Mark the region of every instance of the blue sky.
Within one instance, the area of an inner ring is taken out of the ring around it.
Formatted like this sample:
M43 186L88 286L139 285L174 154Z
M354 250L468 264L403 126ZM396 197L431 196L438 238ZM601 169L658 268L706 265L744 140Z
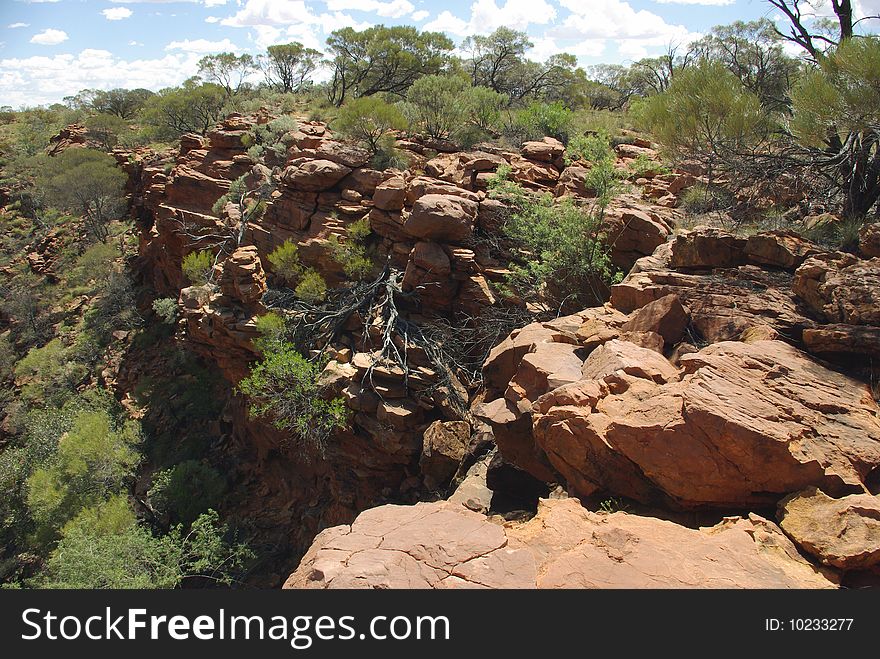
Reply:
M536 46L529 55L537 60L562 51L575 53L583 66L603 62L627 62L663 51L669 43L686 43L716 25L774 15L766 0L184 0L0 0L0 105L24 106L55 102L84 88L143 87L155 89L177 84L196 72L198 59L207 53L225 51L260 53L268 45L296 40L320 50L329 32L344 26L362 28L376 24L406 24L445 32L458 43L469 34L490 32L502 24L528 32ZM880 14L880 0L860 0L860 11Z

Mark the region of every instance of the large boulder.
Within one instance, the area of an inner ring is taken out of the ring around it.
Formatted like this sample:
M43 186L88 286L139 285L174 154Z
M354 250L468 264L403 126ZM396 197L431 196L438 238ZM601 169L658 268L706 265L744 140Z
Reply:
M284 183L296 190L307 191L323 191L332 188L353 170L342 164L328 160L320 159L298 159L293 161L284 171L281 178Z
M638 371L646 367L597 371L598 378L567 385L538 398L532 415L534 440L555 470L565 477L570 493L583 497L606 490L645 502L684 508L719 507L748 507L773 505L786 494L815 485L836 496L866 491L867 476L880 465L880 411L867 386L817 364L796 349L780 341L757 341L750 343L722 342L679 358L684 373L680 381Z
M463 421L451 421L447 422L435 421L425 431L423 439L423 447L419 465L425 480L426 487L433 490L440 487L449 481L456 472L465 454L470 437L470 427L468 423Z
M784 499L779 505L778 515L781 528L803 550L826 564L843 570L866 569L880 565L880 497L870 494L852 495L837 499L831 498L814 487Z
M221 290L224 294L244 304L252 304L259 301L267 289L265 274L256 247L251 246L237 248L222 264L222 273L219 281Z
M436 194L428 194L417 198L411 212L404 222L403 228L410 235L418 239L457 243L465 240L472 235L478 209L478 203L459 197Z
M794 292L816 313L828 322L856 325L869 325L880 326L880 258L860 260L853 256L839 253L818 256L807 259L796 271L793 283Z
M332 527L319 534L299 565L284 584L284 588L520 588L835 588L834 579L802 558L790 541L774 524L758 516L728 518L712 528L690 529L667 521L619 512L609 515L589 512L573 499L541 500L537 516L525 523L500 525L458 504L449 502L421 503L411 506L387 505L365 511L350 525Z

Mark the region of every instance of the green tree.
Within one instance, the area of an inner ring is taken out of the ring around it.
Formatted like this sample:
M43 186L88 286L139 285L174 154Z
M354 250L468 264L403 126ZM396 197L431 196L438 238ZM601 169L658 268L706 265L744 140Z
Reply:
M127 181L126 175L117 166L115 159L108 155L91 149L68 149L56 157L45 159L39 181L39 185L49 203L56 208L80 214L88 231L94 238L103 242L108 239L110 222L121 215L125 208L124 187Z
M348 417L341 397L328 400L322 397L323 391L317 380L322 368L317 364L309 361L297 352L292 344L282 342L275 345L253 368L250 375L239 383L238 390L251 400L250 413L255 416L268 418L276 428L292 432L303 442L323 453L328 439L334 431L345 426Z
M211 510L196 519L188 531L181 526L174 527L166 536L155 537L137 521L133 512L124 497L116 496L101 504L84 510L64 527L60 542L49 558L44 572L35 580L34 585L41 588L120 589L165 589L179 587L187 578L199 578L227 584L231 583L234 574L252 554L243 544L227 544L223 538L227 528L220 524L217 513Z
M220 472L205 464L195 460L186 460L153 475L153 482L148 493L152 505L158 510L171 515L173 519L187 525L192 524L199 515L216 506L226 487L226 483Z
M81 411L75 417L71 428L59 441L57 451L49 464L35 470L27 480L28 506L34 518L48 532L54 532L85 508L97 505L123 490L135 467L142 459L137 447L141 440L140 428L136 421L117 426L107 412L99 411Z
M468 82L463 78L452 76L429 75L420 78L408 89L406 110L415 125L430 138L447 139L462 130L469 113Z
M298 42L287 43L267 47L267 54L260 59L260 64L263 70L267 83L283 93L291 93L300 91L307 85L310 77L317 68L321 61L323 55L318 51L304 46Z
M842 196L843 214L850 218L863 218L880 199L880 40L876 36L843 40L838 47L820 59L817 66L806 74L792 90L793 113L789 128L803 151L801 160L811 163L832 181L836 193Z
M379 152L382 141L393 129L403 128L406 123L405 118L398 107L387 102L377 96L370 96L353 99L340 109L332 126L343 135L361 142L375 154Z
M135 118L139 111L155 93L144 88L132 89L117 88L110 90L86 89L82 90L74 96L64 98L65 102L73 108L85 110L102 114L110 114L127 121Z
M99 143L104 150L108 151L114 148L118 143L121 135L129 130L128 124L125 120L114 114L102 114L89 115L85 120L84 123L88 131L89 138Z
M639 123L655 136L667 149L674 159L700 159L705 163L711 178L718 165L749 151L766 139L770 125L758 97L743 86L739 79L720 62L703 60L698 64L681 71L672 82L666 92L652 96L633 106L633 114Z
M144 108L143 115L145 121L151 125L156 137L162 139L175 139L185 132L204 134L220 119L227 98L226 91L223 86L212 83L199 83L196 78L190 78L181 87L165 89L149 99Z
M555 101L566 87L572 82L577 60L571 54L561 53L553 56L543 63L534 62L525 58L525 53L534 46L526 34L506 27L500 27L490 34L470 36L462 44L462 49L470 54L464 64L474 86L483 86L517 101L529 98L544 98Z
M785 109L788 105L787 92L799 67L798 61L787 56L783 49L783 38L777 33L774 23L766 18L749 22L737 21L732 24L714 27L711 33L691 47L700 55L707 59L719 61L738 77L745 88L759 97L763 106L776 110Z
M198 63L199 75L207 81L222 86L228 96L239 93L248 75L255 69L256 65L253 57L248 54L239 55L229 52L224 52L205 56Z
M327 41L331 56L333 75L328 88L328 95L331 102L338 107L352 97L363 97L381 93L387 93L403 96L411 85L421 76L442 73L450 62L450 54L454 46L449 38L438 32L422 32L411 26L389 26L377 25L360 32L348 27L332 32Z

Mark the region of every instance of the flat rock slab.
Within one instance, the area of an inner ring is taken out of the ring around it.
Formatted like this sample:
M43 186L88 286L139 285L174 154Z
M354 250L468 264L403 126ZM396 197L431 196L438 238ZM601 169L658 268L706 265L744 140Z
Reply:
M363 512L351 526L332 527L320 533L297 569L288 579L284 588L753 588L835 588L833 577L806 561L776 525L754 514L746 518L728 518L712 528L691 529L666 521L619 512L610 515L587 511L575 499L541 500L537 516L525 523L498 523L452 502L422 503L411 506L386 505Z

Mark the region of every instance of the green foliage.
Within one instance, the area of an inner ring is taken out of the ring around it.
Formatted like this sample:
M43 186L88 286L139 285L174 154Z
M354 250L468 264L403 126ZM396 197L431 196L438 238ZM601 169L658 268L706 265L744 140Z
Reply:
M263 353L267 353L283 339L285 328L284 318L275 312L269 312L256 318L255 323L257 329L260 335L254 342L255 346Z
M526 139L537 139L548 136L558 139L564 143L568 141L570 132L573 113L560 100L551 103L539 102L533 102L516 116L515 125L523 131Z
M117 426L108 414L102 411L81 411L74 417L72 427L59 441L57 451L48 465L36 469L27 480L27 502L31 513L40 525L50 532L56 531L84 508L97 505L111 496L120 493L141 457L137 447L141 440L140 428L134 421Z
M470 120L474 126L487 133L495 132L500 127L502 110L507 106L509 99L506 95L483 86L473 86L468 92L468 112Z
M239 383L238 390L251 400L251 415L270 418L273 425L279 429L293 432L303 443L322 452L330 435L336 430L345 426L347 422L347 414L341 397L330 400L322 399L322 388L316 383L322 367L307 360L288 343L280 343L253 367L250 375Z
M393 169L404 170L408 168L410 164L409 156L403 150L396 148L396 141L392 135L385 135L379 140L376 151L371 160L371 165L378 170Z
M310 303L318 303L325 299L327 291L327 286L325 281L318 272L311 268L305 271L299 282L294 290L295 295L299 298Z
M202 284L207 282L211 274L214 260L214 256L210 250L199 250L188 254L184 257L181 265L184 276L193 284Z
M43 162L39 185L49 203L59 209L77 213L83 217L87 230L96 240L105 241L109 235L109 222L124 213L125 198L123 191L128 177L117 166L115 161L111 156L89 149L69 149L54 158L46 158Z
M289 285L295 284L302 276L305 270L300 261L297 244L288 238L285 242L276 248L268 255L268 259L272 267L272 271Z
M156 139L175 140L183 133L192 132L203 134L218 121L222 114L227 95L224 87L213 83L200 84L196 78L188 79L181 87L164 89L147 101L142 112L143 121L151 128L150 136Z
M283 93L290 93L302 91L309 84L309 78L321 62L322 54L317 50L305 47L299 42L274 45L268 47L266 56L259 59L267 82Z
M154 300L152 304L152 308L162 323L173 324L176 322L178 315L178 302L176 298L159 298Z
M112 115L124 120L134 119L138 112L154 94L151 90L141 88L137 89L124 89L118 88L110 90L86 89L82 90L74 96L64 98L65 102L73 108L106 115Z
M407 92L405 109L415 126L429 137L439 139L449 139L462 129L469 114L468 99L469 82L462 77L452 76L431 75L422 77L415 81Z
M699 183L690 187L682 194L680 205L685 212L696 215L729 209L733 202L732 194L718 185L708 185Z
M43 346L32 348L14 367L15 378L21 383L20 399L28 405L63 404L83 381L87 374L87 370L83 364L70 359L68 351L61 338L55 338Z
M152 505L159 511L171 515L172 519L188 526L193 523L200 514L217 505L226 487L225 479L216 470L200 461L186 460L168 469L153 474L153 481L148 493Z
M610 139L607 134L601 132L587 136L576 136L567 147L565 158L567 162L584 161L591 164L584 181L585 187L595 192L596 200L597 220L601 223L606 208L618 191L622 180L627 175L615 167L616 155L610 144Z
M253 57L247 54L238 56L230 52L225 52L205 56L198 62L199 74L209 82L222 86L228 95L237 94L241 89L246 78L256 66Z
M87 509L65 526L61 540L49 559L45 573L33 584L43 588L108 588L163 589L179 587L186 578L199 577L227 584L231 583L234 573L252 554L241 544L228 545L223 539L226 529L219 522L217 513L211 510L197 518L187 533L179 525L165 536L157 538L138 524L124 497L114 497L102 505Z
M607 286L619 280L620 274L616 272L610 260L610 252L600 231L602 202L601 196L597 203L598 213L579 206L570 198L554 199L552 194L530 195L515 183L506 180L505 171L500 171L490 183L491 195L505 200L513 209L502 228L505 238L512 243L515 260L509 266L511 273L508 282L512 293L524 300L540 301L554 308L571 307L581 308L601 303L607 295ZM599 169L598 163L592 170Z
M215 216L220 217L227 203L231 202L236 204L240 204L243 197L248 191L246 180L247 175L244 175L230 182L229 190L216 200L211 208Z
M120 141L120 136L128 132L129 128L128 124L125 120L114 114L97 114L89 116L85 119L84 123L88 131L88 135L90 139L97 141L104 150L108 151L115 147Z
M656 137L676 159L706 156L710 167L719 158L729 153L742 153L765 138L769 128L767 118L756 95L745 89L738 78L719 62L703 61L696 66L683 70L677 74L666 92L651 97L633 106L633 112L639 123Z
M388 103L378 96L371 96L354 99L340 108L333 127L341 134L364 144L374 154L379 151L380 142L391 130L403 128L406 124L405 118L398 107Z
M348 27L332 32L327 40L333 72L333 76L328 86L328 99L338 107L353 98L371 96L375 94L386 93L402 96L419 77L441 73L447 66L454 43L440 32L421 32L412 26L391 26L377 25L361 31Z
M118 243L112 241L105 243L97 243L88 247L76 260L68 278L68 283L73 287L83 287L92 282L105 282L109 273L114 267L115 261L121 256Z
M371 233L369 218L364 218L347 225L347 240L341 243L336 235L330 237L330 249L333 260L342 265L345 273L349 278L356 281L361 280L370 274L374 266L372 259L367 254L366 242Z
M633 161L628 164L628 169L636 178L644 176L657 176L671 173L671 170L665 165L650 158L644 154L639 154Z

